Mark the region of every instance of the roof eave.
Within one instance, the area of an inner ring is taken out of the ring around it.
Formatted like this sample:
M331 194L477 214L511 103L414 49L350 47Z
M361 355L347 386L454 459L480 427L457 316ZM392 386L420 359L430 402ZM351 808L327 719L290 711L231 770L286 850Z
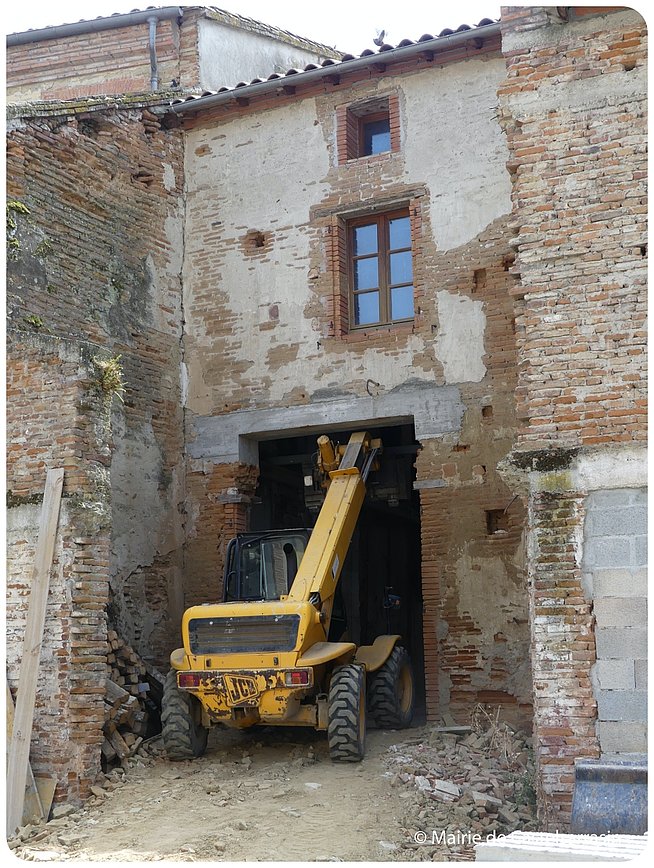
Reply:
M152 8L146 10L112 15L108 17L32 30L7 35L6 41L7 47L16 46L36 42L64 38L104 30L117 29L147 22L151 19L166 20L173 18L183 18L183 9L177 5L168 7Z
M502 34L500 24L496 22L462 31L458 31L446 36L441 36L395 48L389 48L373 54L332 63L306 71L296 71L265 80L247 84L202 96L190 96L182 101L171 104L168 108L177 114L203 111L229 102L236 99L251 98L275 91L290 84L294 86L309 84L323 77L338 74L345 74L377 64L401 61L428 52L438 52L473 41L482 42Z

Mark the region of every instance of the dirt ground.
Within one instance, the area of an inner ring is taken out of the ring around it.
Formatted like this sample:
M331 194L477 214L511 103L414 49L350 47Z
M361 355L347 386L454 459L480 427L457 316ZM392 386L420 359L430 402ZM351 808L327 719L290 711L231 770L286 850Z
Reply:
M206 755L192 762L173 763L160 756L142 758L124 773L118 769L109 777L107 795L92 798L79 812L51 821L13 850L14 855L26 861L232 861L348 861L365 862L440 859L436 851L422 852L412 843L410 824L417 792L392 786L393 773L384 760L392 743L418 737L418 729L400 732L369 731L366 758L359 764L334 764L329 759L325 734L306 729L259 728L243 732L213 729Z

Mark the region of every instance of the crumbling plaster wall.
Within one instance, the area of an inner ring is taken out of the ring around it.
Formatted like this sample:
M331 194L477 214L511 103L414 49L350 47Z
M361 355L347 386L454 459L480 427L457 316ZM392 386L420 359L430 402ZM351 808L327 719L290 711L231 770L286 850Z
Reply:
M27 212L17 212L7 289L10 328L22 334L48 335L97 349L105 357L118 357L126 389L114 403L111 475L112 547L110 618L122 633L147 659L164 662L177 639L181 609L181 554L184 475L182 462L183 430L180 377L182 217L181 202L182 169L180 133L164 130L154 116L144 109L94 111L91 103L23 107L8 123L8 173L11 195Z
M443 254L470 242L510 210L510 186L502 161L505 156L503 141L492 116L496 88L504 71L501 59L472 61L442 69L439 77L427 71L400 78L385 77L351 91L287 102L278 110L259 111L188 132L186 165L188 214L185 275L189 380L189 409L200 416L231 408L304 399L329 388L339 393L365 394L365 381L372 376L388 391L405 383L408 368L413 379L430 383L479 381L483 376L480 305L436 285L428 302L433 308L436 295L442 321L437 334L423 327L381 346L330 345L327 359L323 342L329 335L326 282L331 275L319 213L362 209L393 195L406 200L418 186L429 219L433 249ZM403 103L403 150L384 161L338 167L335 149L335 109L339 103L375 97L398 89ZM469 331L478 339L465 343L463 357L454 362L446 348ZM416 261L417 278L425 280L435 263ZM263 247L250 249L249 232L264 234ZM461 94L464 108L456 111L452 94ZM449 365L445 374L439 353ZM220 365L223 357L234 361L229 365Z
M451 709L464 722L477 700L500 705L521 724L528 721L531 685L524 664L529 644L520 529L522 507L497 475L495 465L512 447L515 424L513 400L516 367L511 262L506 223L511 204L505 145L493 116L497 87L505 72L501 57L488 55L441 67L408 64L396 75L382 74L316 87L301 98L272 97L259 106L229 109L214 118L186 121L187 233L185 267L185 360L188 370L187 425L190 460L186 594L195 600L218 585L224 537L221 518L226 504L237 505L244 520L256 486L257 439L320 431L322 426L384 425L413 420L422 449L416 466L423 525L423 585L429 716ZM360 331L338 330L334 324L338 265L334 239L339 223L374 206L411 203L417 314L413 323ZM401 151L338 164L337 113L339 106L396 93L400 103ZM508 530L489 537L487 511L505 511ZM484 599L491 593L497 601L494 618L484 617Z

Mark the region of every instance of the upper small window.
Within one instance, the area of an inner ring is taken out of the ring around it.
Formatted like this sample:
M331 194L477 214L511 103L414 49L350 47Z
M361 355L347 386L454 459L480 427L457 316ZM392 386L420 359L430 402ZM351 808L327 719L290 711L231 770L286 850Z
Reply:
M350 297L351 323L353 327L375 326L412 319L414 315L414 296L410 217L406 210L357 219L349 225Z
M391 150L390 121L389 115L387 114L377 114L371 117L367 117L361 118L359 139L360 149L360 156L366 156L380 153Z
M361 103L341 107L337 110L339 163L343 164L348 161L370 156L398 151L400 147L399 126L399 105L397 94L388 97L378 98Z

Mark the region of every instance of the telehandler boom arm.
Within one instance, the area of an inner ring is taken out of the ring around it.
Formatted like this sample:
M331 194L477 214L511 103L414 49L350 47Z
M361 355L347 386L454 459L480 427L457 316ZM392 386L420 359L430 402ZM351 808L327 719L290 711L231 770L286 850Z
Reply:
M319 467L324 476L327 487L326 495L301 563L288 595L290 601L309 601L321 611L324 629L328 634L335 591L365 496L367 475L374 466L376 457L381 450L381 441L372 439L366 431L353 434L344 450L336 449L326 436L319 438Z

